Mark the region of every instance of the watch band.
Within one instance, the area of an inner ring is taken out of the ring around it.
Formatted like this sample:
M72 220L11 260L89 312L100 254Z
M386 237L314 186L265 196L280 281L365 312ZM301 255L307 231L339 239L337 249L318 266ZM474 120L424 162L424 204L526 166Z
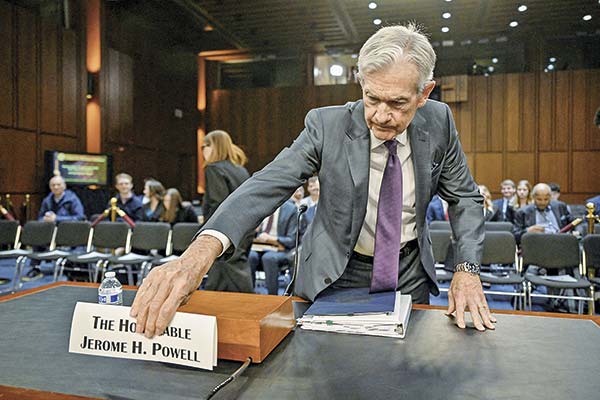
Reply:
M478 276L480 275L480 265L478 264L467 262L462 262L464 263L457 264L454 268L454 272L465 272Z

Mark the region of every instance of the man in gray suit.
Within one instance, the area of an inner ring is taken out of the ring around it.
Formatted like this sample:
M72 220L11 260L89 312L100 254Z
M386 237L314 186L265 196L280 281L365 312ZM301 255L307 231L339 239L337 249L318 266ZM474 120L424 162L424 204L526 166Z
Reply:
M306 116L305 128L291 146L283 150L272 162L237 189L219 208L181 258L152 271L138 292L130 314L137 319L137 330L149 337L164 330L178 307L196 289L216 258L225 252L231 252L244 235L289 198L295 189L317 171L321 186L319 203L314 220L304 236L302 258L295 289L296 294L310 300L327 288L370 287L372 291L381 289L380 279L388 286L393 277L393 287L410 294L415 302L428 303L429 292L438 295L430 237L425 220L427 204L436 192L449 203L449 215L456 241L456 272L448 293L449 303L448 314L455 313L457 326L465 328L464 313L468 308L477 330L494 329L495 318L490 314L479 277L479 267L484 233L483 224L482 198L468 168L449 107L443 103L427 100L436 83L432 79L436 56L426 37L411 25L382 28L363 44L358 61L363 100L344 105L311 110Z

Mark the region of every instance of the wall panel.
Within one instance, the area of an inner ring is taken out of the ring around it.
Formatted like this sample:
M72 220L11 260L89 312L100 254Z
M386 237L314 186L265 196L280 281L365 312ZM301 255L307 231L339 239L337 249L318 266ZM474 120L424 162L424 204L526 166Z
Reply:
M0 128L0 143L2 143L2 154L11 156L4 156L0 157L0 187L2 191L11 193L18 192L32 192L37 189L36 180L36 132L20 131L13 129L4 129Z
M537 135L538 119L538 109L537 100L538 96L537 75L532 73L520 74L521 78L521 90L522 106L520 110L517 110L510 104L507 112L511 114L515 113L519 111L521 122L521 131L520 140L517 148L510 148L507 150L515 150L527 152L531 152L535 150L535 144Z
M506 106L503 110L503 118L505 115L506 121L506 143L506 149L510 151L519 150L522 141L521 122L524 113L523 112L521 103L522 97L520 74L510 74L506 76Z
M478 184L483 184L491 188L498 187L500 183L504 178L502 172L502 168L495 168L490 166L502 166L502 153L475 153L475 159L474 178Z
M591 113L587 106L588 94L588 89L590 89L587 82L587 71L583 70L581 71L573 71L572 76L572 93L577 95L572 96L573 111L572 126L571 124L572 145L574 150L586 150L588 145L587 134L587 130L589 123Z
M560 151L567 151L571 127L570 121L573 104L570 86L570 72L556 73L555 88L555 95L554 112L556 124L555 126L553 142L553 150Z
M33 12L19 7L17 13L17 41L18 45L17 50L17 86L18 90L17 125L20 128L34 130L37 128L37 66L38 61L37 54L37 48L38 38L36 34L37 18Z
M505 178L509 178L517 182L520 180L525 179L529 180L530 182L535 181L535 153L508 153L506 157ZM499 193L500 187L499 185L492 190Z
M597 152L574 152L573 155L572 191L582 193L596 194L600 193L600 168L597 167L600 163L600 154Z
M553 136L554 122L555 118L553 104L553 78L554 74L540 74L539 85L538 112L540 116L538 126L538 149L541 151L553 151Z
M13 126L14 105L15 95L14 89L13 70L14 59L13 58L13 43L14 39L13 30L13 8L10 3L4 1L0 1L0 36L2 39L2 44L0 47L0 93L3 93L0 97L0 125L9 126Z
M57 24L53 19L43 18L41 22L41 75L45 78L40 81L41 89L41 131L55 133L59 133L59 104L58 87L59 83L58 78L58 66L59 36Z
M489 96L491 99L491 117L490 130L489 151L495 152L502 151L504 147L505 137L505 126L507 117L505 107L505 75L498 75L490 78L490 91Z
M539 177L534 181L545 182L547 183L552 182L558 183L561 187L561 193L563 186L568 192L569 184L568 152L550 152L548 153L539 153Z

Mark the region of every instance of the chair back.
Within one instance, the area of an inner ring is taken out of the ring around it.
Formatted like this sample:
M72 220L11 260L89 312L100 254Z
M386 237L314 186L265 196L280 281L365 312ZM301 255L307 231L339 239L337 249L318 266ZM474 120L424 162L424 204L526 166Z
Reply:
M181 252L185 251L200 228L200 224L196 223L178 223L173 226L172 239L172 247L174 251Z
M522 237L521 244L523 265L534 265L548 269L573 268L579 267L580 263L579 248L578 241L576 237L570 234L527 233Z
M0 220L0 245L3 246L8 245L14 248L16 248L19 238L20 226L18 221L14 220Z
M88 246L91 232L91 224L87 221L65 221L58 224L57 228L56 241L57 246L73 247L84 246Z
M516 255L517 248L515 238L511 232L501 231L486 231L483 248L483 254L481 264L487 265L492 264L515 264L517 260Z
M434 257L434 261L437 263L444 263L446 259L449 245L451 244L451 232L442 230L431 230L430 235L432 244L432 248Z
M585 236L582 241L584 254L583 258L584 264L584 270L587 267L592 267L600 270L600 234L591 234Z
M485 224L485 230L488 231L503 231L512 232L513 226L513 224L509 222L490 221L486 221Z
M451 231L451 227L449 221L433 220L429 225L429 229L432 230L438 230Z
M130 230L129 225L124 222L101 222L93 228L93 236L92 243L95 247L100 248L115 249L121 247L127 247L129 242Z
M594 226L594 234L600 234L600 225L599 223L595 223Z
M48 247L53 251L56 232L56 226L54 222L44 221L28 221L23 228L23 231L21 237L21 244L25 246L39 246Z
M132 235L131 246L133 249L146 250L164 250L168 247L171 225L163 222L137 222Z

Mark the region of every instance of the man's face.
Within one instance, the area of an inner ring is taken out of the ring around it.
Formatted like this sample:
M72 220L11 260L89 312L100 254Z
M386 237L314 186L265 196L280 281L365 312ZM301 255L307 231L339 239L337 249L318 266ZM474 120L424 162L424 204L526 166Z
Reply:
M418 94L419 76L417 69L413 64L401 61L383 70L364 75L362 79L362 88L366 123L376 137L381 140L390 140L405 130L413 119L417 109L423 106L434 87L436 82L429 82L421 94Z
M49 185L50 189L52 193L53 193L55 197L61 197L64 192L66 188L66 185L64 181L61 177L54 177L50 180Z
M121 196L126 195L128 195L131 191L133 187L132 183L129 179L125 178L119 178L115 186Z
M315 197L319 196L320 189L320 185L318 180L317 180L308 183L307 189L310 195Z
M551 200L551 193L547 191L542 190L538 190L534 196L533 197L534 202L536 206L539 210L543 210L546 209L549 204Z
M515 189L512 185L502 185L501 188L501 192L504 198L508 198L506 199L512 198L515 193L516 190Z
M560 192L554 191L552 191L551 194L551 199L557 201L558 201L560 196Z

